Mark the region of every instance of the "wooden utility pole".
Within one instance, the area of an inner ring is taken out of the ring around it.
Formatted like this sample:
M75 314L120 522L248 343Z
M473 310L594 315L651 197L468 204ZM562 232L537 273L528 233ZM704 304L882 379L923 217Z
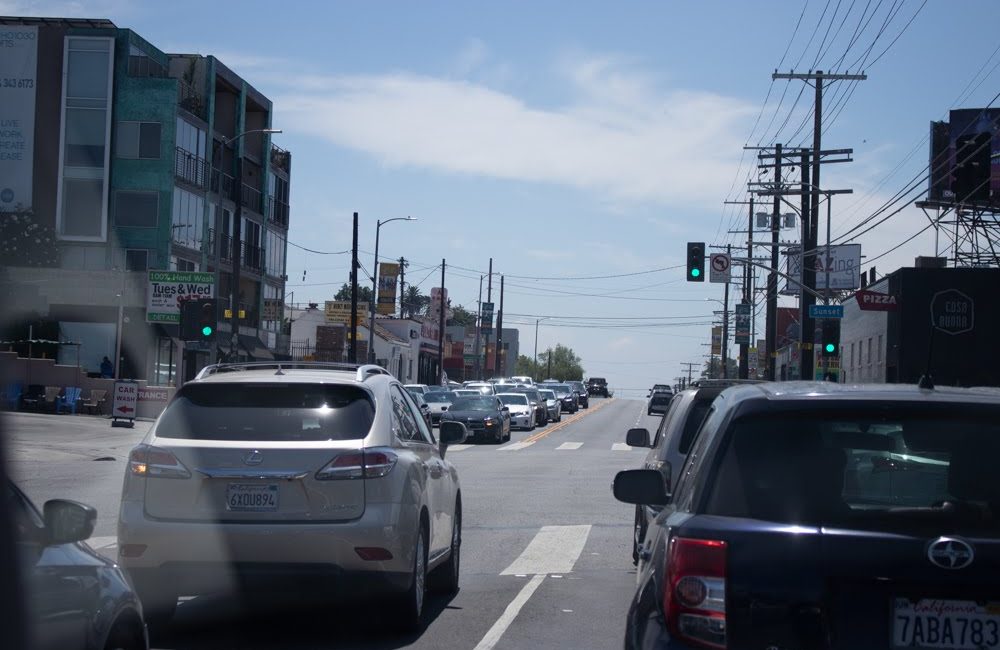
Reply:
M442 381L445 373L444 368L444 354L445 314L447 307L447 301L445 295L445 270L446 264L445 259L442 259L441 268L441 278L439 298L439 330L438 343L439 347L438 360L438 384L446 386Z
M400 319L405 318L405 269L408 263L402 255L398 260L400 269L399 274L400 300Z
M503 340L502 339L503 316L504 298L504 275L500 276L500 299L497 319L495 353L495 363L494 367L498 377L505 377L505 368L501 368Z
M357 363L357 328L356 315L358 303L358 277L357 277L359 265L358 258L358 213L354 211L353 218L352 265L350 274L351 284L351 308L349 332L349 361L352 363Z

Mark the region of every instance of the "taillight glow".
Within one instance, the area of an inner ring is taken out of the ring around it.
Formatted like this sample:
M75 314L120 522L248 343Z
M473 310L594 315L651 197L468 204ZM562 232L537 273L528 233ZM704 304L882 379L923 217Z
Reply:
M338 480L366 478L379 478L387 475L396 464L398 457L393 451L386 449L371 449L363 451L347 452L338 456L316 473L315 478L319 480Z
M182 479L191 477L190 472L173 453L164 449L144 444L136 447L129 453L129 471L136 476L155 478L175 478Z
M671 633L677 637L700 647L713 648L726 648L726 620L725 609L727 547L724 541L674 537L670 540L663 593L664 614Z

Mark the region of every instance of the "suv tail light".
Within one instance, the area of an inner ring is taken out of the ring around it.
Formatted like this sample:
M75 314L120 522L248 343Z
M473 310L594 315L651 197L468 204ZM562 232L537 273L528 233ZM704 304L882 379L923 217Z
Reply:
M149 445L141 444L133 449L129 455L129 470L134 476L164 478L190 478L191 473L177 458L173 453L165 449Z
M369 449L362 451L356 451L344 453L336 457L316 473L315 478L319 480L335 480L384 477L392 470L397 461L397 454L388 449Z
M683 538L674 537L670 542L664 585L664 612L669 631L678 638L704 648L726 648L726 564L727 550L725 541Z

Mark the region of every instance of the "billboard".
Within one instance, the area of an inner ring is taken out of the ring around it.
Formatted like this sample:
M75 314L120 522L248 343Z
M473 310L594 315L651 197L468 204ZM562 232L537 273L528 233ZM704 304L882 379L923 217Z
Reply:
M180 304L188 300L214 297L214 273L202 272L159 271L148 271L147 280L146 321L152 323L180 323Z
M0 25L0 50L3 54L0 58L0 212L32 207L32 195L36 84L38 31L36 27Z
M831 245L829 260L829 287L831 291L855 290L860 287L861 251L861 244ZM826 246L819 246L815 255L816 289L822 294L826 286L827 257ZM802 276L802 257L800 248L789 248L787 258L787 276L801 280ZM785 295L799 295L801 290L798 284L787 279L781 293Z
M349 326L351 322L351 301L344 301L334 300L332 301L325 301L325 320L329 323L342 323ZM362 303L359 303L357 311L355 313L355 325L364 325L367 311Z
M721 355L722 351L722 326L712 328L711 347L711 355Z
M384 315L393 315L395 311L396 296L398 279L400 267L399 263L379 263L377 309L378 313Z
M950 111L948 122L930 122L930 170L928 192L928 199L945 203L956 203L994 205L1000 203L1000 158L994 159L991 154L1000 151L1000 109L960 109Z

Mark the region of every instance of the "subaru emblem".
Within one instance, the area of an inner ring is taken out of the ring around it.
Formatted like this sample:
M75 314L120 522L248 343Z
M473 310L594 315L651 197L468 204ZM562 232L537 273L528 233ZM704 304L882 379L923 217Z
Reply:
M945 569L962 569L968 567L974 560L974 551L970 544L960 539L948 537L940 537L929 545L928 552L928 558L932 564Z
M246 454L243 459L244 464L250 466L255 466L261 464L263 460L262 453L261 455L260 451L255 449Z

